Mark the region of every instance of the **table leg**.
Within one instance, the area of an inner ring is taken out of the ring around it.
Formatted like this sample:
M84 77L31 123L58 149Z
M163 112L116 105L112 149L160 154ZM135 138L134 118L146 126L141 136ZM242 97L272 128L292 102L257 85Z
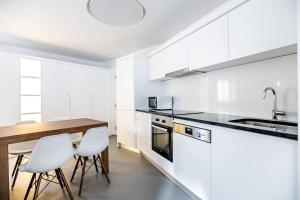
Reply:
M103 162L103 164L105 168L107 173L109 173L109 159L108 150L108 146L102 153L101 151L101 155ZM104 173L103 170L102 173Z
M9 200L9 173L8 156L8 144L4 143L0 143L0 199L3 200Z

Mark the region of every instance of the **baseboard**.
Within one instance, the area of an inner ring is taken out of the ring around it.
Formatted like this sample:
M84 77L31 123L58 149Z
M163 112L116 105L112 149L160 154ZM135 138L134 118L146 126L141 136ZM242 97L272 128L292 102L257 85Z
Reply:
M131 146L130 146L123 144L119 143L117 144L118 148L122 148L138 153L139 153L141 152L137 149Z
M175 178L170 174L167 172L153 161L152 159L147 156L142 152L140 152L141 156L142 156L147 160L156 168L165 176L176 185L188 195L191 199L196 200L201 200L200 198L187 188L183 185Z

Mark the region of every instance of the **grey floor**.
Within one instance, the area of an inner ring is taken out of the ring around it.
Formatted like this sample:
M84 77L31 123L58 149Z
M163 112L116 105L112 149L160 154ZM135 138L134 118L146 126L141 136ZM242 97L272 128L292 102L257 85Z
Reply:
M116 137L110 137L110 144L109 154L110 158L110 174L111 184L108 184L104 176L100 172L97 176L94 166L90 168L86 175L82 195L79 199L77 194L80 180L80 173L77 173L74 179L74 182L69 184L75 199L86 200L102 199L105 200L155 200L186 200L190 199L187 195L168 179L164 176L146 160L138 154L124 149L120 149L116 148ZM24 199L26 189L30 180L31 174L20 173L16 183L15 187L11 192L11 199ZM50 184L40 195L38 199L50 200L69 199L66 191L61 190L60 186L55 184ZM62 169L68 181L69 181L75 164L75 160L71 159ZM10 169L12 169L15 160L13 157L10 161ZM28 199L32 199L32 191Z

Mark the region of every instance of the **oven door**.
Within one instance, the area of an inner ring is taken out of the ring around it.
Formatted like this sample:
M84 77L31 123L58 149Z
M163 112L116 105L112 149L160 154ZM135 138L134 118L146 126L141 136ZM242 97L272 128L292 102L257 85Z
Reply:
M152 149L159 154L170 161L173 162L173 131L172 127L169 127L161 125L154 123L152 123Z
M158 104L157 99L159 98L155 97L148 97L148 107L152 109L157 109L158 107L157 102Z

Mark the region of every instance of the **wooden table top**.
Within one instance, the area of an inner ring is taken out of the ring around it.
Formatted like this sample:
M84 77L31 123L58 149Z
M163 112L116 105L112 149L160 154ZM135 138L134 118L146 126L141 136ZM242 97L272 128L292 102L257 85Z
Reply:
M26 141L31 140L38 139L45 136L58 134L65 133L69 133L84 132L90 128L108 126L108 123L106 122L85 118L81 118L79 119L63 120L57 121L53 121L38 123L28 124L5 126L0 127L0 143L6 143L10 144L13 143Z

